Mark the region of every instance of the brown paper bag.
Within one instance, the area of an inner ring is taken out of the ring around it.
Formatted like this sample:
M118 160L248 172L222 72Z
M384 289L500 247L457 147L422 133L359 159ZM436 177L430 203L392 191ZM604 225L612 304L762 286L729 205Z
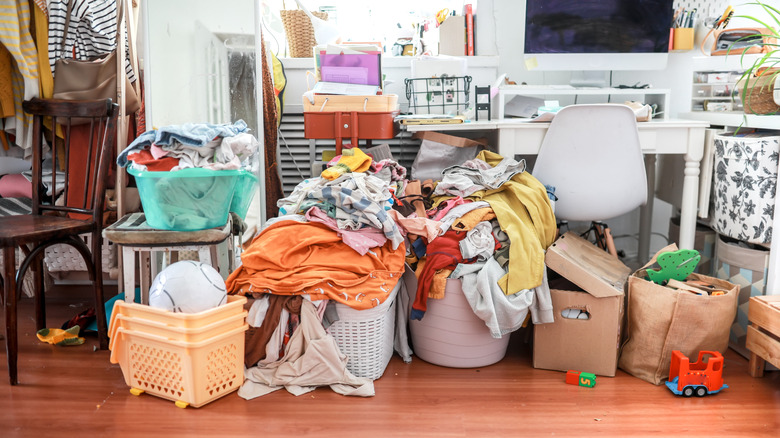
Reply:
M697 357L699 351L706 350L724 352L728 345L730 328L736 312L739 287L727 281L694 273L687 279L700 279L711 283L729 292L720 296L699 295L658 285L647 279L646 269L653 264L660 253L678 250L674 244L659 251L649 263L629 277L626 334L618 365L623 371L659 386L668 377L672 350L680 350L686 357Z

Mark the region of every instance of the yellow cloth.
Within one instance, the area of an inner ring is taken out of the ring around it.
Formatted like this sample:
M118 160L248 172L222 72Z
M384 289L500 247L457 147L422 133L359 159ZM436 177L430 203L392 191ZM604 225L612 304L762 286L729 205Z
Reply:
M37 50L39 81L39 88L40 96L44 98L51 98L53 95L53 75L49 66L48 51L48 21L46 13L41 7L46 7L36 3L38 7L34 8L34 20L36 32L35 37L35 42Z
M450 228L454 230L463 231L468 231L474 228L479 223L483 221L488 221L497 217L490 207L484 207L473 210L466 213L462 216L454 221Z
M38 75L38 54L30 32L30 24L32 20L29 1L19 1L17 2L0 2L0 27L0 44L3 44L10 53L13 60L12 73L12 84L14 104L14 116L5 118L5 130L16 136L16 143L25 150L25 155L31 154L32 142L32 115L25 114L22 108L22 101L39 96Z
M45 328L38 331L36 335L40 341L49 343L53 345L60 345L64 346L73 345L79 345L84 344L85 338L79 336L80 326L76 325L66 330L54 328Z
M542 282L545 267L544 260L544 252L554 242L556 235L556 220L544 185L528 172L521 172L497 189L477 191L467 198L474 200L483 200L489 203L497 218L502 230L506 232L511 242L510 247L508 273L500 280L499 285L507 295L539 286ZM484 161L494 167L504 159L501 155L486 150L479 153L476 158ZM439 196L433 199L434 207L453 196Z
M541 285L545 268L544 257L546 249L554 242L556 235L556 220L544 185L527 172L517 174L499 188L475 193L474 195L489 203L495 213L501 227L510 239L510 259L508 273L500 280L499 285L506 294L512 294ZM484 161L494 167L504 159L501 155L486 150L480 152L476 158Z
M354 172L366 172L370 168L372 161L371 157L367 155L358 148L354 147L350 149L343 149L342 154L338 162L333 166L323 171L321 176L329 180L334 180L344 174Z
M454 270L444 268L436 271L432 280L430 289L428 297L434 299L443 299L445 295L445 291L447 280Z

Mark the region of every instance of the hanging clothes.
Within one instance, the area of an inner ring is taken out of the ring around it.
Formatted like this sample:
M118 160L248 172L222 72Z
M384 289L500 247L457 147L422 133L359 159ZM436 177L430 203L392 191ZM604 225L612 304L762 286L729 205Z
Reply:
M0 42L9 52L13 61L11 76L11 85L13 94L14 110L14 116L4 118L4 131L15 136L15 142L25 151L25 155L31 154L32 138L32 116L25 114L22 108L22 101L39 96L39 82L37 51L30 32L32 16L29 2L25 0L20 0L13 2L0 2L0 29Z
M261 32L261 52L263 103L264 149L265 179L264 184L266 195L265 205L266 217L274 217L278 212L277 201L284 197L277 159L277 128L281 115L276 104L276 95L267 57L264 39Z
M49 0L48 50L49 66L55 77L55 63L58 59L67 58L86 60L109 53L117 47L117 0ZM126 55L125 68L127 76L131 82L135 82L136 78L129 59L129 44L126 44ZM67 34L67 40L63 43L65 24L67 20L68 1L73 2Z

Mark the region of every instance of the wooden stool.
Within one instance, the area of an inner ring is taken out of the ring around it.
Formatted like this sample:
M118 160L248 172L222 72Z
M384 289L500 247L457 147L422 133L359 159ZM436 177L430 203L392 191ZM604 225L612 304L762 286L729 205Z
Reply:
M750 351L749 372L752 377L763 377L765 362L768 362L776 367L780 368L780 331L780 294L771 296L758 296L750 298L748 311L749 323L746 340L746 347Z
M103 237L115 243L122 249L123 261L123 282L126 301L132 302L134 297L135 283L135 252L139 255L140 273L141 303L148 303L148 295L152 280L156 275L156 259L153 264L152 256L153 252L162 251L197 251L201 262L212 265L215 269L219 270L219 266L216 246L232 237L232 225L230 219L224 227L193 231L173 231L156 229L149 226L146 222L144 213L132 213L125 216L115 223L103 230ZM228 269L233 270L233 252L229 250L228 261Z

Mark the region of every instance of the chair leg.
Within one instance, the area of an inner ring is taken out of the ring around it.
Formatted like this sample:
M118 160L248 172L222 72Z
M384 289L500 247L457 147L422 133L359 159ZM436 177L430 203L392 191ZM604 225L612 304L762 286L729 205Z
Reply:
M96 314L99 344L99 347L102 351L108 349L107 323L106 316L103 283L102 256L102 239L99 230L92 234L92 257L94 268L95 312Z
M15 247L3 247L4 276L5 314L6 329L5 334L9 377L11 385L18 385L17 366L18 345L17 332L17 299L15 291L16 287L15 276Z
M34 268L32 273L34 280L34 291L36 311L36 330L40 330L47 327L46 322L45 297L44 266L43 253L34 261Z

